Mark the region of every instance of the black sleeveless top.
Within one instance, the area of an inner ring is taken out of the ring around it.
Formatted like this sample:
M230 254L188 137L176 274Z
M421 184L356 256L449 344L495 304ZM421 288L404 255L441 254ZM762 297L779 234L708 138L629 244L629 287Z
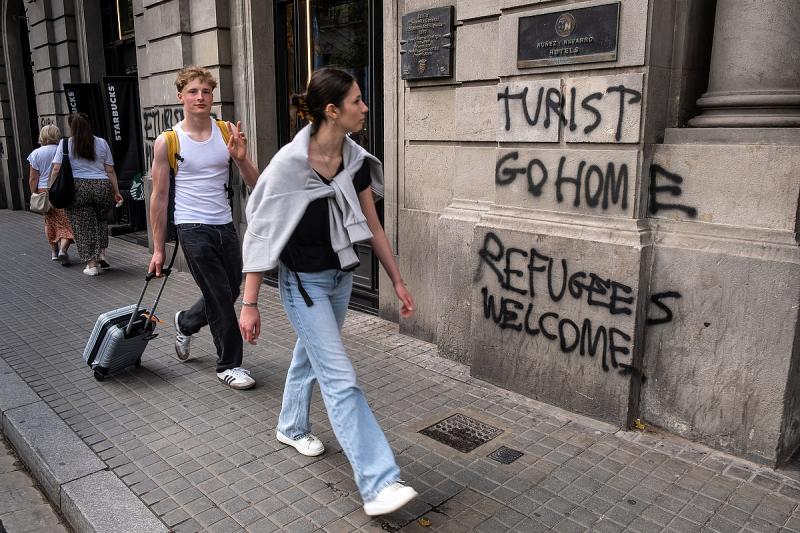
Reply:
M333 250L330 235L330 227L328 207L328 198L324 197L313 201L307 206L306 210L281 254L279 259L291 270L297 272L319 272L324 270L341 268L338 256ZM368 188L372 182L368 163L365 159L363 164L353 177L354 190L359 193ZM315 172L322 182L330 186L330 182L319 174ZM355 269L356 265L347 270ZM343 164L338 171L343 170Z

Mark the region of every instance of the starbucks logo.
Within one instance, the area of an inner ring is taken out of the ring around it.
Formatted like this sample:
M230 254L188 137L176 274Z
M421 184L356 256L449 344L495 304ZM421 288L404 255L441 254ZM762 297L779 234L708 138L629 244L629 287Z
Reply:
M556 22L555 29L556 33L561 37L567 37L574 31L575 27L575 18L569 13L562 13L558 18Z

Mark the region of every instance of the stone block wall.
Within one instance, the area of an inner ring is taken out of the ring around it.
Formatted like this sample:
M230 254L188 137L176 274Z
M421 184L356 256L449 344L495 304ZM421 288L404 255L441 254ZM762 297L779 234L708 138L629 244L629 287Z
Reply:
M417 300L417 315L401 324L401 331L437 342L442 355L472 364L472 374L524 394L624 425L630 423L632 397L638 395L642 339L639 322L647 296L646 268L651 255L647 235L637 224L641 209L646 83L645 38L650 14L648 1L625 0L621 3L618 61L558 67L518 68L515 60L518 18L567 8L551 2L460 1L456 4L455 73L451 79L399 83L403 98L399 107L401 167L397 229L400 266ZM397 16L417 10L454 4L442 1L406 0ZM608 3L592 1L568 5L572 8ZM563 390L568 386L577 393L564 401Z
M63 88L64 83L77 83L82 82L79 56L77 27L75 13L75 3L71 0L54 0L50 2L25 2L26 14L28 20L29 38L34 71L34 84L36 92L36 104L39 117L39 126L53 122L67 135L66 119L69 112Z
M471 365L472 375L541 400L628 427L636 417L724 450L774 464L786 460L798 444L800 388L796 383L800 258L795 237L800 188L795 178L798 138L765 130L720 134L670 129L685 126L707 81L714 13L711 4L686 0L621 0L617 61L531 68L517 68L517 27L520 17L611 3L607 0L564 2L523 0L406 0L389 23L397 34L402 15L418 10L455 5L455 72L451 78L423 81L390 80L397 88L397 213L386 225L395 229L401 269L418 302L416 317L400 323L401 331L436 342L442 355Z
M146 168L152 165L152 146L157 136L164 130L183 119L182 106L178 103L174 80L177 72L186 65L194 64L209 68L217 79L218 85L215 91L212 112L220 118L233 117L234 103L230 30L229 3L221 0L171 0L164 2L143 0L134 4L134 12L142 121Z

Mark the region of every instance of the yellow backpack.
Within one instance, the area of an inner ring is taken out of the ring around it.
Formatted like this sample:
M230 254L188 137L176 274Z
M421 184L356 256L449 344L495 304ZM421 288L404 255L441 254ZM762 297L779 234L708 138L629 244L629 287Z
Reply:
M177 162L180 157L180 146L177 134L171 127L163 132L167 143L168 157L168 162L172 179L176 176L178 170L177 166ZM227 145L230 137L230 133L228 129L226 121L217 119L215 121L222 135L224 141Z

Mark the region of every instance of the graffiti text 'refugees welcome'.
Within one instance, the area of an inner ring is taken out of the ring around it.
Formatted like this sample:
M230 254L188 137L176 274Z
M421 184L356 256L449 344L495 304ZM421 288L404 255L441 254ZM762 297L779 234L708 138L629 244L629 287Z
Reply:
M535 247L527 250L506 246L496 234L487 231L483 245L478 253L481 261L493 271L502 289L531 300L526 304L515 298L490 294L488 287L481 288L484 318L493 321L499 328L524 332L532 337L540 334L549 341L558 342L559 349L564 353L578 352L582 357L600 355L602 369L607 372L612 368L619 368L622 374L631 373L630 361L620 362L618 356L629 356L631 336L618 328L594 325L590 318L584 318L580 326L575 321L552 311L541 312L538 305L535 309L533 301L536 297L535 280L545 277L547 281L547 291L550 301L557 303L566 297L583 300L590 306L606 308L611 315L632 315L634 299L632 288L619 282L601 277L594 273L581 271L570 272L566 258L558 260L539 252Z

